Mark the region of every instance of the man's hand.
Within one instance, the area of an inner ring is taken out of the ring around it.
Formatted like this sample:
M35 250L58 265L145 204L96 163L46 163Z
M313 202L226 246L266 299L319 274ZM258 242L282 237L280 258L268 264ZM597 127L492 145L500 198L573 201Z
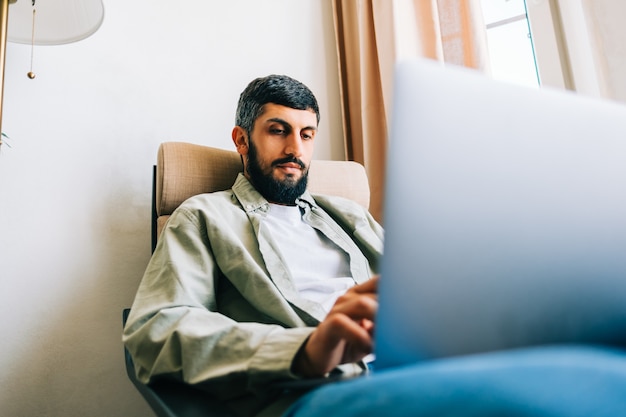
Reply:
M374 317L378 307L377 296L378 277L375 277L364 283L353 287L338 299L327 316L310 336L294 359L293 370L300 375L308 377L321 376L329 372L340 364L358 361L373 351L373 343Z

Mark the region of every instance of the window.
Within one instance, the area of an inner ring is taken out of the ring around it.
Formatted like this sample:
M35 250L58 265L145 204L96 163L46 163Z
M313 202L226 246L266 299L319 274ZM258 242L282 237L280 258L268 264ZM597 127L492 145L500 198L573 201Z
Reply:
M485 20L491 73L492 77L496 79L535 87L539 86L539 80L525 0L481 0L484 22Z

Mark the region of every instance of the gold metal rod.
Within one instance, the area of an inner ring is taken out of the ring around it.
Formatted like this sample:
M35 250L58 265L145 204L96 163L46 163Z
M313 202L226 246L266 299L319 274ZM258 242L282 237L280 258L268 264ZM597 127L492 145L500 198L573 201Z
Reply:
M4 85L5 63L6 50L7 36L8 20L9 4L9 0L0 0L0 132L2 132L2 113L3 103Z

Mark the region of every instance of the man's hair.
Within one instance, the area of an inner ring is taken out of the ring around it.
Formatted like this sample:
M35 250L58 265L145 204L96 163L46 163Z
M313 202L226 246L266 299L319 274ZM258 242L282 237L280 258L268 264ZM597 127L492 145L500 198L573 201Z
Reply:
M253 129L255 120L263 114L265 104L270 103L281 105L295 109L302 110L310 110L316 112L317 122L319 125L320 117L318 104L314 95L308 87L302 83L285 75L269 75L267 76L258 78L252 81L241 94L239 99L236 116L236 125L241 127L249 134Z

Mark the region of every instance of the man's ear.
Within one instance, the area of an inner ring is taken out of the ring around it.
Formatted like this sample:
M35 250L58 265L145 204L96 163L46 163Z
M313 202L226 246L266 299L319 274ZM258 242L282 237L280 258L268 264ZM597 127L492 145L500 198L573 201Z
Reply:
M248 138L246 132L243 128L239 126L234 126L232 133L232 140L236 147L237 152L241 155L247 155L249 147L248 146Z

